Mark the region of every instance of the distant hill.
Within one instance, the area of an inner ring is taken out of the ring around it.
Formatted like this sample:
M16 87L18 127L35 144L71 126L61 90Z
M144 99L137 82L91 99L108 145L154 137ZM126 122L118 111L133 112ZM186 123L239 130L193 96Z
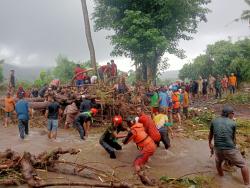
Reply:
M173 80L178 79L179 70L175 70L171 71L167 71L161 74L160 79L164 80L168 79L169 80Z
M8 79L10 70L15 70L16 79L18 80L27 81L34 81L39 75L41 70L45 70L49 68L37 67L24 67L12 65L4 63L3 66L3 70L4 78L7 79Z

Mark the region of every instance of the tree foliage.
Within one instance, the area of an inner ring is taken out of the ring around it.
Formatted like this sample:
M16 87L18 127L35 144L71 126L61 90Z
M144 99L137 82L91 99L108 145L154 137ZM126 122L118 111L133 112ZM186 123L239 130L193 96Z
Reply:
M118 1L114 0L95 0L96 3L94 17L96 30L106 29L113 30L114 34L109 37L114 48L112 55L124 55L133 59L137 66L142 68L144 79L147 79L148 72L155 78L162 55L166 52L182 57L184 56L184 51L178 48L178 42L180 39L189 40L191 39L190 34L196 32L198 22L207 20L205 16L208 10L205 6L211 0L130 0L122 0Z
M73 78L74 74L74 69L76 66L75 62L70 60L66 57L61 55L59 55L56 59L57 66L55 67L53 71L53 75L57 78L63 83L65 83Z
M194 79L198 79L199 76L204 76L202 77L207 78L209 74L216 75L228 75L233 72L238 76L239 80L244 81L250 81L250 39L246 37L246 39L238 41L234 43L230 41L219 41L214 44L207 46L206 54L201 55L194 59L193 63L189 63L184 65L180 71L179 76L182 79L187 78Z

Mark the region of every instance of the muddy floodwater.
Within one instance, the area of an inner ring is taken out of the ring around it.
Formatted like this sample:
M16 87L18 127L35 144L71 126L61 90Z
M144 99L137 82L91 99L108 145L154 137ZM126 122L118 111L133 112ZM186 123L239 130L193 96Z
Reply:
M101 129L99 128L93 128L89 136L86 141L81 141L77 132L73 129L67 130L59 129L58 134L58 138L54 141L48 140L44 128L31 128L29 136L24 140L19 140L18 130L17 126L13 126L6 128L1 127L0 128L0 151L3 151L8 148L20 152L27 151L33 154L37 154L47 150L51 150L60 147L67 148L71 147L81 149L81 152L76 156L65 156L64 160L68 160L80 163L87 163L100 168L110 170L115 169L116 174L120 179L131 182L139 182L134 173L132 165L134 159L137 155L138 151L133 143L123 146L123 150L117 153L117 159L113 160L109 158L108 154L104 150L99 144L99 140ZM161 146L147 164L149 169L146 171L156 179L158 179L163 176L174 177L180 177L183 175L190 173L212 171L206 175L213 177L217 187L226 188L238 188L243 187L241 175L238 168L236 172L230 173L226 172L223 178L217 176L216 173L214 161L214 157L210 158L210 153L207 141L203 140L197 141L190 139L181 138L177 136L172 141L172 146L167 152L161 144ZM39 172L43 178L53 179L64 179L69 178L68 176L59 174L48 174L44 172ZM81 181L81 178L71 177L71 180ZM248 167L250 162L248 155L247 157Z

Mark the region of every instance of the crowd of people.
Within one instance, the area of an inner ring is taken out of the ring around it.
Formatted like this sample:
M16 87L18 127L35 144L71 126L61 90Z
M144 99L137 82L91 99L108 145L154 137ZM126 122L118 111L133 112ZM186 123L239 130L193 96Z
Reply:
M194 98L202 98L202 97L207 100L208 99L208 95L215 96L216 99L222 97L222 94L227 94L229 90L230 94L234 94L236 91L237 83L237 79L233 72L232 72L230 76L225 75L222 77L218 75L215 77L211 75L209 75L209 77L204 79L200 75L199 79L195 80L193 80L189 83L186 84L186 90L187 90L193 95L190 95Z
M136 106L136 115L130 115L124 118L122 114L115 113L111 123L102 134L99 140L100 145L106 150L111 159L116 159L116 150L122 150L122 145L118 143L118 139L122 139L124 146L133 140L139 150L139 154L134 161L134 167L137 174L140 174L142 168L160 145L161 141L167 151L171 146L170 138L174 138L175 132L172 126L177 123L180 130L183 118L188 118L188 110L190 103L190 99L195 100L204 95L207 100L208 91L217 97L221 97L221 91L226 92L228 88L233 94L237 85L237 79L232 73L228 79L225 75L223 79L217 77L209 76L208 80L200 78L199 80L193 81L187 84L180 82L174 83L169 86L162 86L158 88L152 87L144 94L150 99L151 114L146 114L144 106L140 105ZM94 123L94 118L99 112L100 107L95 99L82 95L80 99L73 98L72 102L64 108L56 100L55 92L67 93L67 87L59 89L60 81L53 84L43 86L42 88L33 90L30 95L34 97L45 97L48 104L45 115L48 121L48 139L56 139L59 119L65 115L64 129L71 127L75 128L78 132L81 140L87 139L90 132L91 125ZM225 107L222 112L222 116L212 121L209 137L209 145L210 149L215 151L216 161L216 165L219 175L224 175L221 167L223 161L230 161L230 164L235 165L241 169L243 178L245 184L249 184L249 174L247 166L244 160L235 146L235 141L236 125L233 119L234 112L231 107ZM7 127L11 113L15 111L17 115L20 138L23 139L29 134L29 120L32 115L32 111L29 107L29 103L25 99L27 94L22 87L19 87L17 93L18 101L16 102L9 91L5 100L5 108L6 114L5 127ZM123 77L113 88L119 93L125 93L134 90L127 86ZM80 87L86 83L83 77L77 77L84 73L86 77L85 70L80 70L78 64L75 70L76 85ZM102 73L108 74L109 65L107 64L105 69L103 68ZM116 76L117 72L114 75L111 67L110 77ZM98 71L100 79L102 79L101 73ZM211 143L214 138L214 145ZM80 93L80 88L76 91Z

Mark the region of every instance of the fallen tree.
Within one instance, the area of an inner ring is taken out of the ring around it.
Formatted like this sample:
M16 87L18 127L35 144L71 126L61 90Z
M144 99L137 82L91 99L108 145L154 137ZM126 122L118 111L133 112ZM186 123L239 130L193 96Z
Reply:
M60 160L58 159L65 154L76 155L81 151L72 148L66 149L58 148L50 152L44 152L37 155L33 155L28 152L24 152L22 155L12 150L8 149L4 152L0 152L0 168L1 176L0 185L14 185L27 184L31 187L38 187L61 186L80 186L103 187L130 188L132 185L122 182L112 174L97 168L66 161ZM38 176L37 169L44 170L51 172L62 173L70 175L74 175L85 178L85 181L79 182L73 182L69 181L65 182L47 182ZM84 170L87 170L86 169L94 175L90 177ZM86 178L98 181L99 182L87 182ZM72 167L71 169L65 167L62 165L68 165ZM100 179L105 180L100 183Z

